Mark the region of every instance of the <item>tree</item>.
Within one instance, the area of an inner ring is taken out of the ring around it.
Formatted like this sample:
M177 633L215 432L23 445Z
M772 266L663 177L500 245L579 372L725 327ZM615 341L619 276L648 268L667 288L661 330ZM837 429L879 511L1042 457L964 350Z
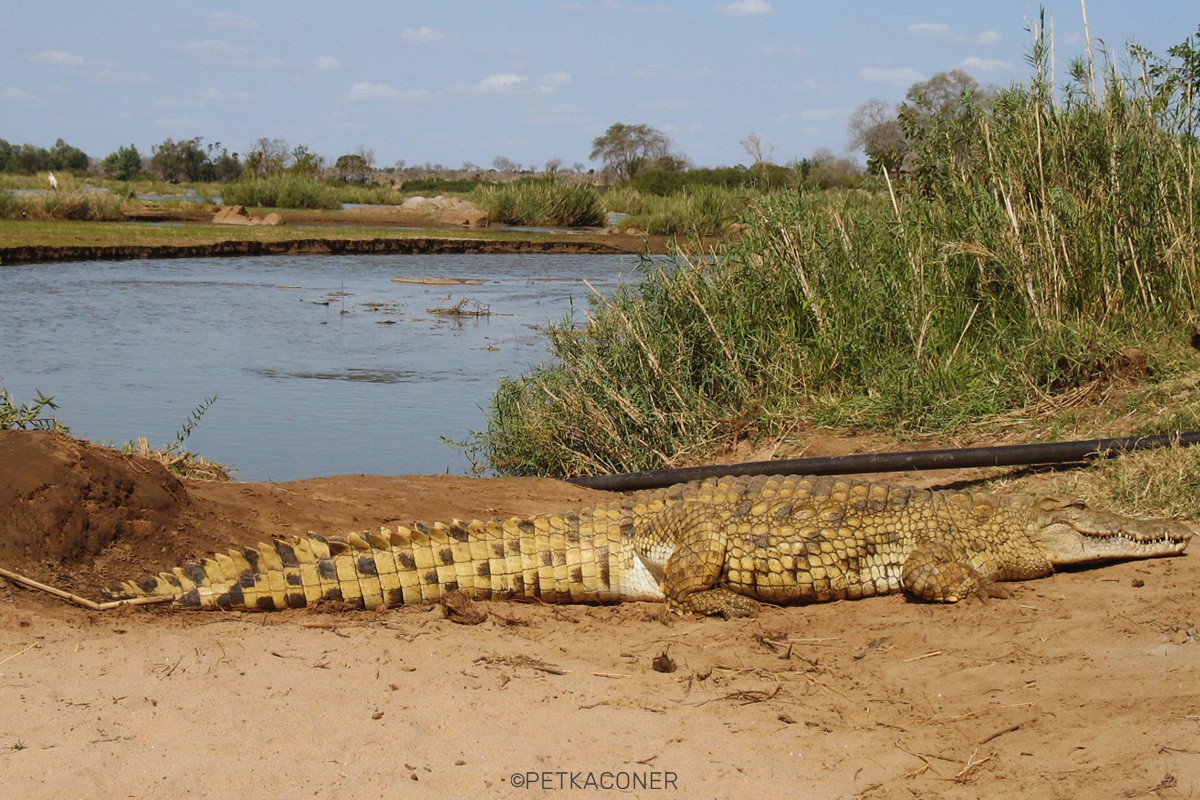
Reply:
M752 166L765 168L770 163L774 150L774 146L764 142L761 136L757 133L751 133L738 142L752 160Z
M872 99L857 108L850 117L848 128L851 135L850 147L860 148L866 155L868 170L874 174L886 169L893 176L899 171L908 149L904 130L900 123L896 109L880 100Z
M644 124L631 125L614 122L603 135L594 139L589 158L601 160L607 170L612 171L619 180L626 181L632 179L643 169L670 156L671 141L660 131Z
M220 182L231 182L237 180L242 175L243 167L237 153L230 153L218 142L207 145L207 153L211 168L211 179Z
M501 156L497 156L492 163L495 170L502 173L509 173L519 171L519 165L507 157Z
M291 156L287 143L281 139L270 139L263 137L254 144L245 160L245 172L249 173L251 177L263 177L283 172L288 167Z
M339 178L348 183L366 184L370 179L372 170L371 166L363 155L356 153L339 156L335 161L334 168Z
M941 178L948 176L952 169L964 168L974 149L972 140L977 134L976 116L990 108L995 94L993 90L982 87L973 77L959 69L936 74L927 81L914 84L907 93L907 100L900 106L898 118L908 142L909 162L919 185L927 188Z
M317 177L324 167L324 158L312 152L304 145L298 145L291 150L291 161L288 171L293 174L311 178Z
M63 139L59 138L49 152L49 159L48 168L63 171L75 171L79 172L86 171L89 165L89 158L83 151L65 143Z
M861 174L861 166L851 159L837 156L829 150L823 148L816 150L806 164L804 182L822 189L849 188L855 184Z
M212 179L212 166L207 151L201 147L202 136L176 142L170 138L153 147L150 162L150 170L160 178L169 182L192 181L204 181Z
M142 170L142 157L135 145L131 144L127 147L122 147L105 157L101 165L106 176L119 180L128 181L136 177Z

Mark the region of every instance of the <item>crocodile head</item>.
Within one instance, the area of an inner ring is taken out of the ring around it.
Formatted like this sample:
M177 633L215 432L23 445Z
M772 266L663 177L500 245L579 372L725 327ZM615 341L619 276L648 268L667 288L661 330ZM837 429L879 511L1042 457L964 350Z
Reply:
M1055 566L1093 563L1107 561L1160 557L1182 554L1194 530L1183 522L1172 520L1139 520L1108 512L1091 509L1078 500L1058 498L1042 498L1035 505L1035 519L1030 528L1031 539Z

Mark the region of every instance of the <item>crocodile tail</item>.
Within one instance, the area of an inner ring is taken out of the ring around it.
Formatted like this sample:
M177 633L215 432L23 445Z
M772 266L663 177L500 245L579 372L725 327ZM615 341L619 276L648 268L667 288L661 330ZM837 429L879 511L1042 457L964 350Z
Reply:
M126 582L109 595L118 598L169 596L181 607L247 610L282 610L333 601L368 609L438 601L448 592L459 590L474 598L538 598L547 602L576 601L613 602L621 599L610 577L608 536L588 537L581 547L577 516L439 523L327 538L316 533L221 553L139 580Z

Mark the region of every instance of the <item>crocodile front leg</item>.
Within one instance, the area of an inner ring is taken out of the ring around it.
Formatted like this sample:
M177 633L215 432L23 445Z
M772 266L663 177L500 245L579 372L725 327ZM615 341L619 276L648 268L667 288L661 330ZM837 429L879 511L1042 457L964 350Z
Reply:
M972 596L994 595L998 589L990 578L975 567L969 555L963 548L946 542L926 540L917 544L904 562L901 572L901 584L904 591L911 597L928 602L954 603Z

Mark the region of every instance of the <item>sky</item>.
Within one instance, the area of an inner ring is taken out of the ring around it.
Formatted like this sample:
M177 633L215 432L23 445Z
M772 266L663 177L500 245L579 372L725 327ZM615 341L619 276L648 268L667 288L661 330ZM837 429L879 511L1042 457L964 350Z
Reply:
M943 71L961 68L983 83L1005 85L1029 79L1027 26L1038 17L1039 4L1015 0L839 0L710 0L703 2L452 0L369 2L124 0L120 3L0 0L0 140L50 147L59 137L97 159L132 143L146 156L162 140L198 137L244 155L259 138L278 139L333 159L366 148L377 166L436 164L455 169L467 163L489 167L498 156L537 169L552 159L590 167L591 142L615 122L656 127L696 167L751 163L740 141L756 133L776 164L810 156L821 148L848 155L847 122L854 109L870 99L899 102L910 85ZM1160 54L1198 31L1200 9L1193 2L1088 0L1086 10L1092 41L1121 56L1131 40ZM1046 22L1053 25L1057 71L1061 77L1070 59L1086 52L1081 0L1045 0Z

